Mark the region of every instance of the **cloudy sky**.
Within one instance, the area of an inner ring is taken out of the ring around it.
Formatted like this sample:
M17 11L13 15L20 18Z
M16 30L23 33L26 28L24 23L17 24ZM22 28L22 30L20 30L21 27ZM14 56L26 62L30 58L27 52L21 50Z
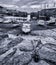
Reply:
M56 3L56 0L0 0L0 4L7 4L6 6L8 5L8 7L13 7L12 5L16 5L16 7L21 7L21 8L24 8L24 10L27 10L25 8L28 8L30 6L31 8L40 8L40 4L42 4L42 3L51 3L51 4L55 2ZM11 6L9 6L10 4ZM29 11L29 8L28 11ZM14 7L15 7L15 6ZM22 9L21 9L22 10ZM31 10L31 9L30 9ZM34 9L35 10L35 9Z
M14 4L18 6L29 5L34 5L42 3L51 3L56 2L56 0L0 0L0 3L9 4Z

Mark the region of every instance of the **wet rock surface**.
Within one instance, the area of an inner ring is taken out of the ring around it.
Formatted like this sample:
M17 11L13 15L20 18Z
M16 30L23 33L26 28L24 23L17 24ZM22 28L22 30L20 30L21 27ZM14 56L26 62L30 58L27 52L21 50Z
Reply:
M32 30L31 35L29 33L28 35L22 34L19 35L18 31L19 33L18 29L13 29L11 30L6 30L5 32L1 31L3 32L0 32L1 33L0 36L1 40L0 38L0 65L56 65L56 29L47 30L43 30L33 31ZM14 31L16 32L11 32Z

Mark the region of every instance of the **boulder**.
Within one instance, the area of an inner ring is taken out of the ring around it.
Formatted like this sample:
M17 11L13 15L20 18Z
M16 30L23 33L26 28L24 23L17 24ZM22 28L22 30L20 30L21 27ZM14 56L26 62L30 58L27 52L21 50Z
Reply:
M40 60L40 61L36 63L37 62L32 61L27 65L50 65L50 64L43 60Z
M0 41L0 55L1 55L8 51L10 49L7 47L7 43L8 44L12 41L7 38L6 38Z
M8 45L6 44L9 44L12 40L8 38L4 38L6 39L2 39L0 42L0 48L2 48L6 46Z
M42 48L41 48L38 50L37 50L36 54L39 54L40 59L45 59L49 61L54 62L56 63L56 45L52 44L44 44L46 45L42 46Z
M56 40L54 38L50 37L46 37L41 39L42 44L53 43L51 44L56 44Z
M15 47L12 52L5 57L4 58L1 62L1 65L7 65L7 63L10 59L16 52L17 49Z
M37 65L50 65L50 64L43 60L40 60Z
M27 52L25 52L13 58L13 61L15 65L18 65L16 64L21 65L27 65L32 59L31 54Z
M6 46L9 48L11 48L22 42L24 40L21 38L17 38L13 40Z
M4 65L17 65L19 61L18 59L18 56L24 53L19 50L19 49L15 50L16 48L12 48L6 52L5 54L2 54L0 58L2 59L0 61L2 61L4 63ZM6 61L6 60L8 60ZM15 51L15 52L14 51ZM4 60L5 59L5 60ZM6 63L5 62L6 62ZM1 65L1 64L0 65Z
M30 40L24 40L21 44L20 42L19 49L22 51L32 51L33 50L33 46Z

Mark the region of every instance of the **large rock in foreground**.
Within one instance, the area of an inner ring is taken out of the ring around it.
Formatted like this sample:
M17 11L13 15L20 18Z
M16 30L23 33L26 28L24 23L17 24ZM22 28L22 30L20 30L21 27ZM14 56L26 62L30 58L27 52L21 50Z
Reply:
M32 59L31 54L27 52L26 54L26 52L24 53L23 53L15 57L14 56L13 62L14 60L14 65L27 65Z
M10 59L16 52L17 49L15 47L12 52L5 57L4 58L0 63L0 65L9 65L7 63Z
M49 61L54 62L56 63L56 45L51 44L47 44L43 46L41 46L43 47L36 52L40 54L39 55L41 59L45 59Z
M43 60L40 60L40 61L36 63L37 62L32 61L27 65L50 65L50 64Z
M43 60L39 61L37 65L50 65L50 64Z

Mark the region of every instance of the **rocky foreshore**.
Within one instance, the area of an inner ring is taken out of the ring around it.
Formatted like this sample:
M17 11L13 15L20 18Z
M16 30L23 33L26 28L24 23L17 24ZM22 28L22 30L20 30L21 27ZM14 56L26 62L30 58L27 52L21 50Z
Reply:
M31 34L32 35L16 35L12 33L10 33L7 32L5 35L5 33L1 33L0 36L0 65L56 65L56 34L55 36L56 32L55 30L56 30L56 29L52 29L53 30L43 30L39 31L41 30L36 31L32 31ZM11 38L10 34L13 36ZM9 32L11 32L10 30Z

